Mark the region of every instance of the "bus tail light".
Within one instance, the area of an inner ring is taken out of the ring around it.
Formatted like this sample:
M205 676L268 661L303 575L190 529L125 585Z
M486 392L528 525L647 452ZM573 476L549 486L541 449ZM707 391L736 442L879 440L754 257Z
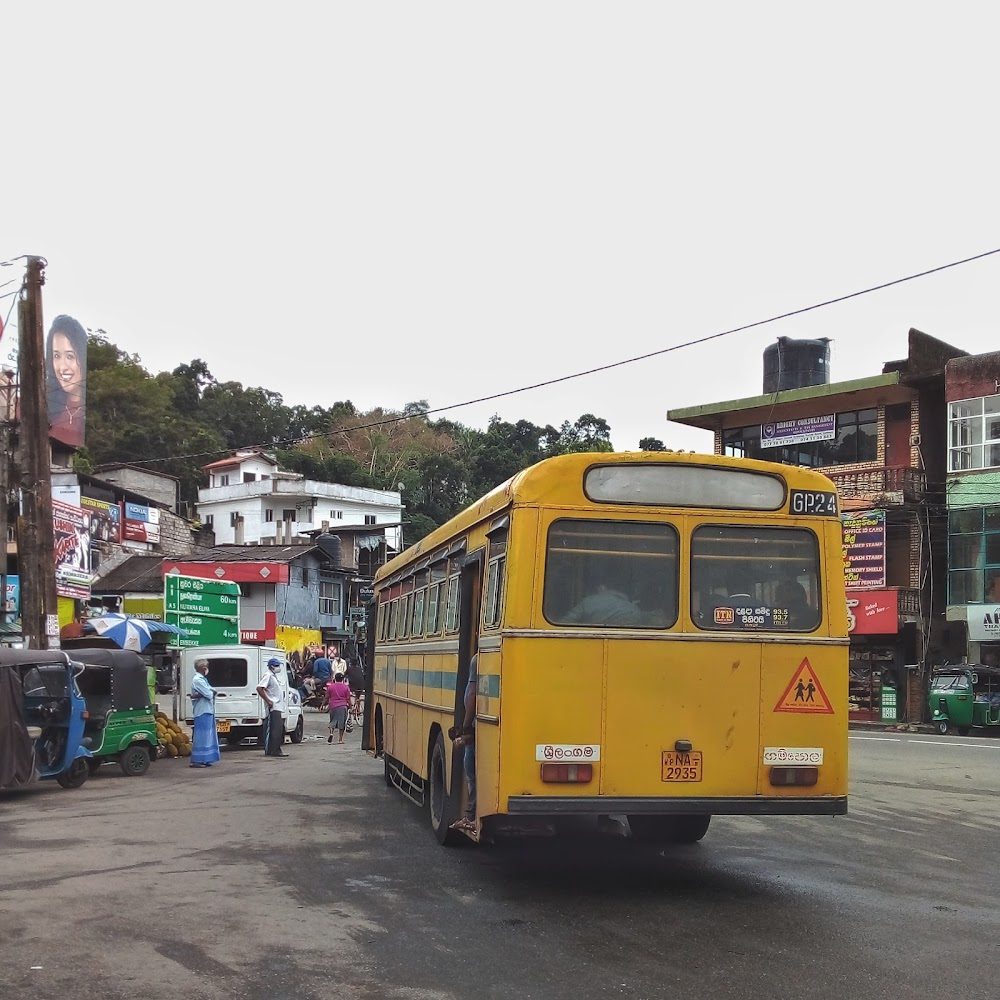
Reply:
M775 786L812 786L818 783L818 767L797 767L775 766L770 768L770 785Z
M590 782L593 777L593 765L589 763L581 764L571 763L542 763L541 768L541 781L551 783L583 783Z

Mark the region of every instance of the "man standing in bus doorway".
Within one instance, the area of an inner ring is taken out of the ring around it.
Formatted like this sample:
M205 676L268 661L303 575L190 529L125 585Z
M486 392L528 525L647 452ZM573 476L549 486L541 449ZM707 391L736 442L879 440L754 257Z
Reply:
M461 727L453 727L448 731L455 744L464 748L463 762L468 788L468 802L465 815L451 824L451 828L475 837L476 831L476 775L475 730L478 684L478 653L471 658L469 669L469 676L464 695L464 719Z
M283 669L281 660L272 656L267 663L267 671L260 681L256 689L265 703L268 712L264 728L264 755L274 757L289 757L282 750L284 739L284 724L282 716L285 706L285 691L278 678L279 671Z

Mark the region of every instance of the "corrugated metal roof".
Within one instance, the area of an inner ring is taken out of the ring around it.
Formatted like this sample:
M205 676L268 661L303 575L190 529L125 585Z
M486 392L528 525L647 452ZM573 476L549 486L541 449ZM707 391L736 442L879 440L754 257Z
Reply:
M92 589L95 593L112 592L163 593L162 555L133 555L93 582Z

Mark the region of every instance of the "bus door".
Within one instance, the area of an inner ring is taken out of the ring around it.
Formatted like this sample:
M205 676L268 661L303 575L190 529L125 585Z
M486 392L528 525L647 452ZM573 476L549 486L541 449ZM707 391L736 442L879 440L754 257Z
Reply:
M463 724L465 711L464 696L469 677L470 660L478 652L478 628L481 599L484 556L484 549L479 549L467 556L462 565L459 581L459 636L458 665L454 695L454 726ZM456 802L461 794L463 773L463 748L452 746L451 794Z

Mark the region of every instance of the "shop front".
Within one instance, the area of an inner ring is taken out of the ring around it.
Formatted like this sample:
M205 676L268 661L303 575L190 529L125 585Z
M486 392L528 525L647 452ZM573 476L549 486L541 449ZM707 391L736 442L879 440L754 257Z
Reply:
M989 666L1000 667L1000 604L989 604L965 605L968 640L968 659L970 663L979 663Z
M904 715L905 691L901 689L904 678L904 658L899 628L898 599L896 590L866 590L847 591L848 620L850 639L849 666L849 718L856 721L899 722Z

